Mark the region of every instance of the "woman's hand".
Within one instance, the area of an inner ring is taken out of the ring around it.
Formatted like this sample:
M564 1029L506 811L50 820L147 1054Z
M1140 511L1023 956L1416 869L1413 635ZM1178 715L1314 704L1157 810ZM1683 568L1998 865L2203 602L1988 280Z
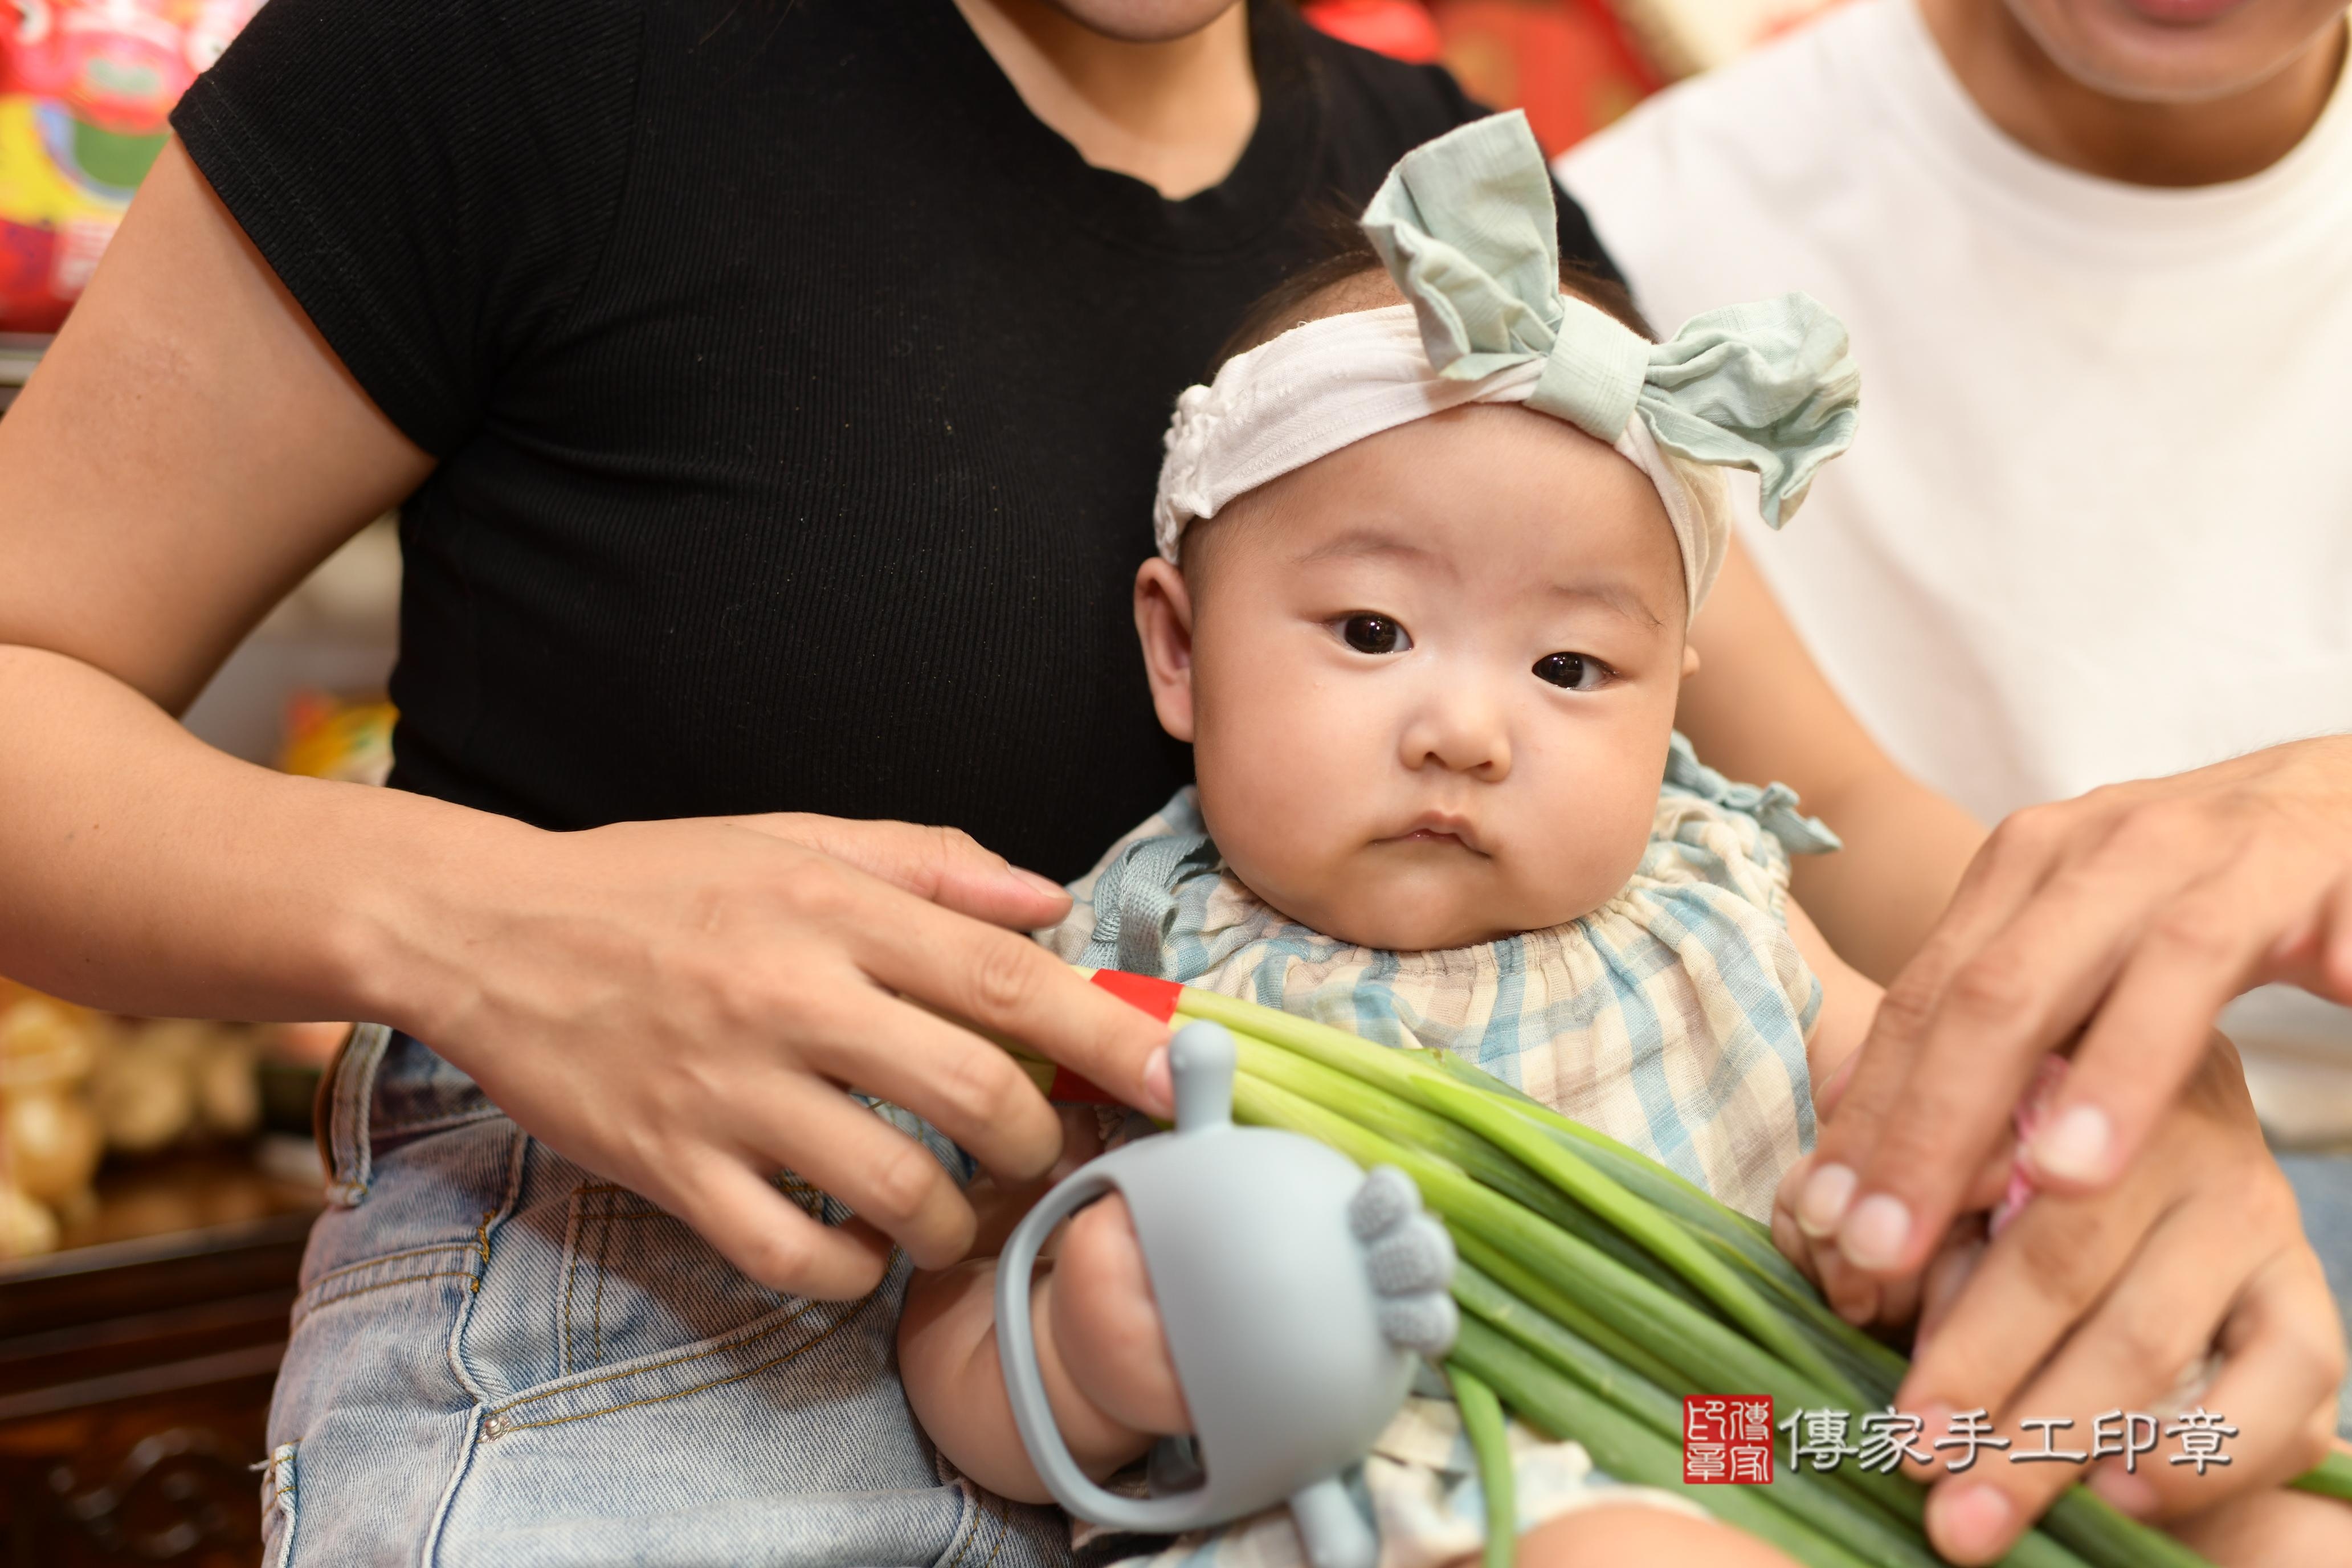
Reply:
M1069 907L1062 889L986 852L960 832L893 823L776 816L628 825L563 836L515 828L493 883L446 917L403 923L424 935L411 963L385 966L404 995L446 998L421 1009L394 998L385 1015L467 1070L516 1121L572 1159L651 1198L687 1221L747 1274L777 1290L851 1299L877 1284L894 1240L922 1268L940 1268L964 1255L976 1233L972 1206L932 1155L847 1096L858 1089L923 1116L1007 1182L1043 1174L1062 1150L1062 1122L1007 1053L950 1018L1023 1040L1133 1104L1168 1110L1163 1026L1080 979L1018 931L1055 921ZM770 1179L785 1168L851 1206L858 1221L826 1228L786 1198Z
M2340 1326L2284 1177L2263 1146L2233 1053L2215 1036L2185 1092L2162 1116L2114 1189L2089 1195L2036 1194L1992 1242L1975 1215L1952 1227L1926 1272L1917 1349L1896 1408L1925 1416L1924 1445L1948 1434L1951 1413L1986 1410L2017 1453L2043 1447L2042 1430L2020 1428L2022 1418L2072 1418L2049 1446L2088 1451L2101 1413L2150 1411L2210 1349L2223 1357L2218 1378L2194 1400L2239 1429L2222 1448L2232 1462L2204 1474L2164 1461L2170 1446L2140 1460L2134 1474L2113 1458L2089 1468L2090 1485L2127 1511L2152 1520L2199 1514L2297 1475L2322 1458L2334 1431L2336 1391L2345 1364ZM1957 1563L1992 1562L2084 1468L2065 1463L2018 1464L1990 1449L1967 1471L1914 1469L1933 1486L1927 1524L1937 1547ZM1850 1318L1905 1321L1922 1303L1919 1279L1884 1282L1852 1268L1829 1238L1807 1236L1797 1215L1811 1164L1792 1170L1775 1205L1774 1236ZM1989 1205L2000 1184L1985 1181L1968 1198Z
M2226 1002L2254 984L2283 980L2352 1003L2352 736L2281 746L2177 777L2116 786L2012 816L1979 854L1935 934L1886 994L1854 1083L1824 1131L1800 1213L1815 1234L1834 1232L1847 1262L1886 1279L1916 1273L2006 1133L2011 1111L2044 1054L2081 1036L2066 1081L2025 1156L2041 1185L2079 1194L2105 1184L2128 1167L2200 1064L2213 1020Z

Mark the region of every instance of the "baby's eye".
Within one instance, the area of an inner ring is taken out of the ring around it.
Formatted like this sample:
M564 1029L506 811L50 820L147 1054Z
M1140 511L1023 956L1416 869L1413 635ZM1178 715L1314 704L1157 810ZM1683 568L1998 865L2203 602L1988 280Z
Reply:
M1401 626L1388 616L1369 613L1358 613L1346 617L1340 627L1342 637L1351 648L1366 654L1383 655L1403 651L1412 647L1410 637Z
M1589 691L1603 686L1613 673L1599 660L1577 653L1556 653L1538 661L1532 671L1537 677L1551 684L1570 690Z

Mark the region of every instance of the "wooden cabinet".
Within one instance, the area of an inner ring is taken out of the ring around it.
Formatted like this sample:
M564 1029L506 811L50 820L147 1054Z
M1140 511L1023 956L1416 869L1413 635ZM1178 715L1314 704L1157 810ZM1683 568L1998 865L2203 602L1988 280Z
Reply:
M0 1267L0 1563L6 1568L58 1568L160 1563L252 1568L259 1553L258 1474L270 1389L283 1350L304 1241L318 1205L315 1193L263 1176L242 1157L221 1153L177 1158L105 1174L96 1212L68 1227L65 1251Z

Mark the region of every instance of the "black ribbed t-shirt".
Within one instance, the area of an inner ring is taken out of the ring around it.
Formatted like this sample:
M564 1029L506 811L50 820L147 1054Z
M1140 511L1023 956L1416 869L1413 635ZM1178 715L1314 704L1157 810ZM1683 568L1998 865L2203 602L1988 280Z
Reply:
M1397 64L1314 34L1276 0L1252 14L1261 123L1227 181L1181 203L1085 162L1025 108L949 0L274 0L180 104L173 123L198 167L371 397L440 465L402 511L405 567L394 784L550 826L778 809L946 823L1051 876L1072 877L1189 776L1189 758L1157 731L1129 616L1167 416L1255 298L1314 254L1317 208L1358 209L1402 152L1479 113L1442 71ZM1608 269L1580 211L1563 201L1564 249Z

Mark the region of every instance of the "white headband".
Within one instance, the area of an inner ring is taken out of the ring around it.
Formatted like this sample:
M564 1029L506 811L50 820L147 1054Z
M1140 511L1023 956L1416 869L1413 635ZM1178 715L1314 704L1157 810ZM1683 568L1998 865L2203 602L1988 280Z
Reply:
M1360 440L1443 411L1473 404L1526 404L1543 377L1544 362L1526 359L1475 380L1446 378L1432 367L1412 306L1402 304L1309 321L1225 363L1211 384L1187 388L1168 430L1154 511L1155 539L1160 555L1175 563L1187 523L1213 517L1233 500ZM1728 521L1717 497L1700 495L1669 459L1643 420L1631 418L1612 446L1655 485L1681 550L1688 603L1695 611L1716 577L1728 534Z
M1706 312L1654 344L1591 303L1561 291L1551 176L1523 115L1515 110L1459 127L1402 158L1366 209L1362 226L1408 303L1310 321L1226 363L1211 384L1186 389L1169 430L1154 510L1158 549L1174 563L1188 522L1213 517L1234 498L1363 438L1465 404L1519 403L1572 424L1630 460L1656 487L1682 552L1688 607L1695 614L1719 569L1730 533L1719 487L1702 481L1686 465L1746 468L1759 474L1761 519L1776 529L1798 508L1817 469L1852 442L1859 384L1842 323L1802 294Z

